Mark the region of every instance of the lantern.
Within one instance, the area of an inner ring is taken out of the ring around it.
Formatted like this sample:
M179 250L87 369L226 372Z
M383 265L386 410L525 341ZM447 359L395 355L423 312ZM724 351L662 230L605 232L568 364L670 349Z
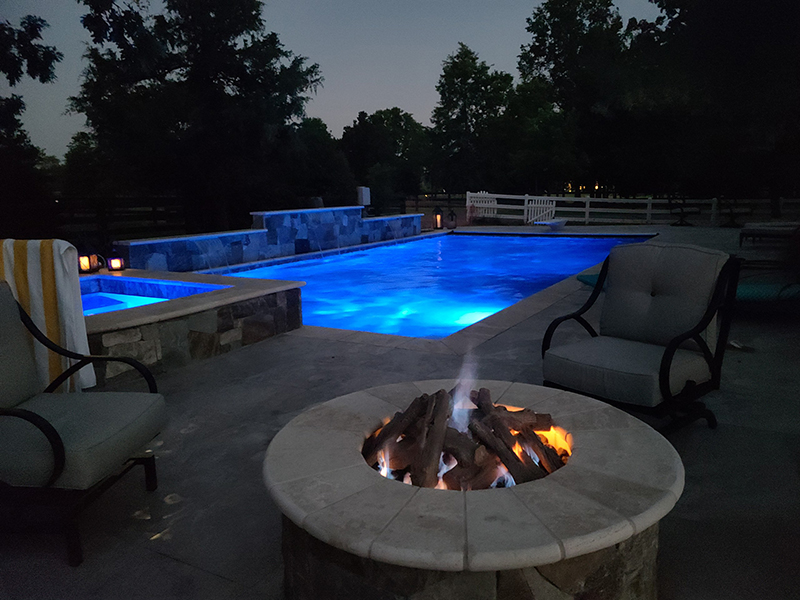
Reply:
M124 259L118 255L114 250L107 260L106 263L108 271L123 271L126 267Z
M433 211L434 221L434 229L439 230L443 229L443 212L441 208L437 206Z
M83 254L79 256L79 269L80 273L93 273L98 271L101 266L101 258L97 254L91 253L93 254Z
M446 225L448 229L456 229L457 223L457 216L455 212L451 209L447 216L448 220Z

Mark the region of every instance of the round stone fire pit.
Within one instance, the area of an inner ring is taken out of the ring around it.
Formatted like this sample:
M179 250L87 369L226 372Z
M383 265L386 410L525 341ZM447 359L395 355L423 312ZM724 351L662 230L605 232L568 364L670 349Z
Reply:
M381 386L346 395L313 407L291 421L271 442L264 463L264 481L284 517L285 592L289 598L412 598L416 599L573 598L579 597L656 599L655 570L658 521L672 509L683 490L684 472L678 453L661 435L637 419L603 403L572 393L527 384L481 380L473 386L490 388L494 401L547 413L572 436L572 455L566 465L545 478L502 489L456 491L421 488L385 478L365 463L360 451L365 437L417 395L453 388L456 380L435 380Z

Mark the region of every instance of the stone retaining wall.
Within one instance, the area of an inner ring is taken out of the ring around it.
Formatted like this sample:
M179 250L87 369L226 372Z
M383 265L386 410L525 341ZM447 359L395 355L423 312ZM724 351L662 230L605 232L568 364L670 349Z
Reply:
M274 246L270 241L266 230L252 229L194 236L186 236L114 242L114 249L125 260L129 268L157 271L181 272L194 271L268 259L276 256Z
M136 359L157 372L230 351L302 326L300 295L299 287L269 294L166 320L107 332L89 332L90 353L97 355L128 357ZM116 376L132 368L123 363L110 362L94 364L99 383Z
M178 272L199 271L352 246L361 244L401 239L421 234L421 214L362 219L362 206L289 211L253 212L253 229L192 236L114 242L114 248L131 268L149 270Z
M403 215L387 217L375 217L362 220L361 239L362 244L401 239L421 234L421 214L415 214L413 215Z
M361 240L362 206L322 209L311 209L291 211L252 212L253 227L266 229L269 242L276 250L274 257L315 252L360 244Z

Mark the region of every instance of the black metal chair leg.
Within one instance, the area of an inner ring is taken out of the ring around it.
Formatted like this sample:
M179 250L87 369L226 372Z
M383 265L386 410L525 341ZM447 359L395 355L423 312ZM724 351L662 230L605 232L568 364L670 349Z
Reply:
M717 420L715 416L711 410L706 408L704 404L698 403L699 414L700 418L706 419L708 427L711 429L715 429L717 426Z
M145 472L146 491L154 491L158 488L157 475L154 455L149 455L151 456L143 457L136 460L143 465Z
M669 422L663 426L658 428L659 432L666 436L695 421L701 419L705 419L709 428L714 430L717 426L717 421L715 416L711 410L707 408L702 402L693 402L684 409L686 413L671 412Z

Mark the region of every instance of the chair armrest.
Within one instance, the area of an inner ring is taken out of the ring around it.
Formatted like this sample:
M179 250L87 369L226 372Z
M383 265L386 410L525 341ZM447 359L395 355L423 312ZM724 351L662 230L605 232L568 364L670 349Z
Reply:
M131 366L139 372L145 380L151 393L157 393L157 388L155 380L151 372L140 362L128 357L116 357L96 355L85 355L63 348L48 338L36 325L18 302L18 307L21 320L34 337L38 341L53 352L77 361L52 381L44 391L48 393L52 392L80 369L94 362L122 362Z
M725 349L733 305L735 298L741 260L732 255L721 269L712 299L706 311L697 324L690 330L673 338L667 345L663 354L659 372L659 388L665 400L673 398L669 384L669 375L673 358L680 345L691 339L697 343L709 367L713 380L717 386L720 376L721 364ZM718 312L720 316L719 330L715 347L715 352L712 353L707 343L700 335L709 325Z
M150 393L157 393L157 386L154 377L148 368L140 362L134 359L127 357L116 357L97 355L78 355L82 357L78 361L78 362L72 365L52 381L43 392L49 393L55 391L62 384L83 367L96 362L121 362L131 366L140 373L147 383L148 387Z
M594 288L591 295L582 307L578 310L574 312L555 319L548 327L545 333L542 343L542 358L550 347L554 333L559 326L563 323L570 320L574 320L581 324L588 333L593 337L599 336L592 326L584 319L582 315L589 310L596 301L602 291L608 271L608 257L603 264Z
M29 422L42 432L49 442L53 452L54 465L51 475L44 487L50 487L60 476L64 470L65 462L65 451L63 441L58 433L49 421L37 414L28 410L16 408L0 408L0 417L4 416L18 418Z

